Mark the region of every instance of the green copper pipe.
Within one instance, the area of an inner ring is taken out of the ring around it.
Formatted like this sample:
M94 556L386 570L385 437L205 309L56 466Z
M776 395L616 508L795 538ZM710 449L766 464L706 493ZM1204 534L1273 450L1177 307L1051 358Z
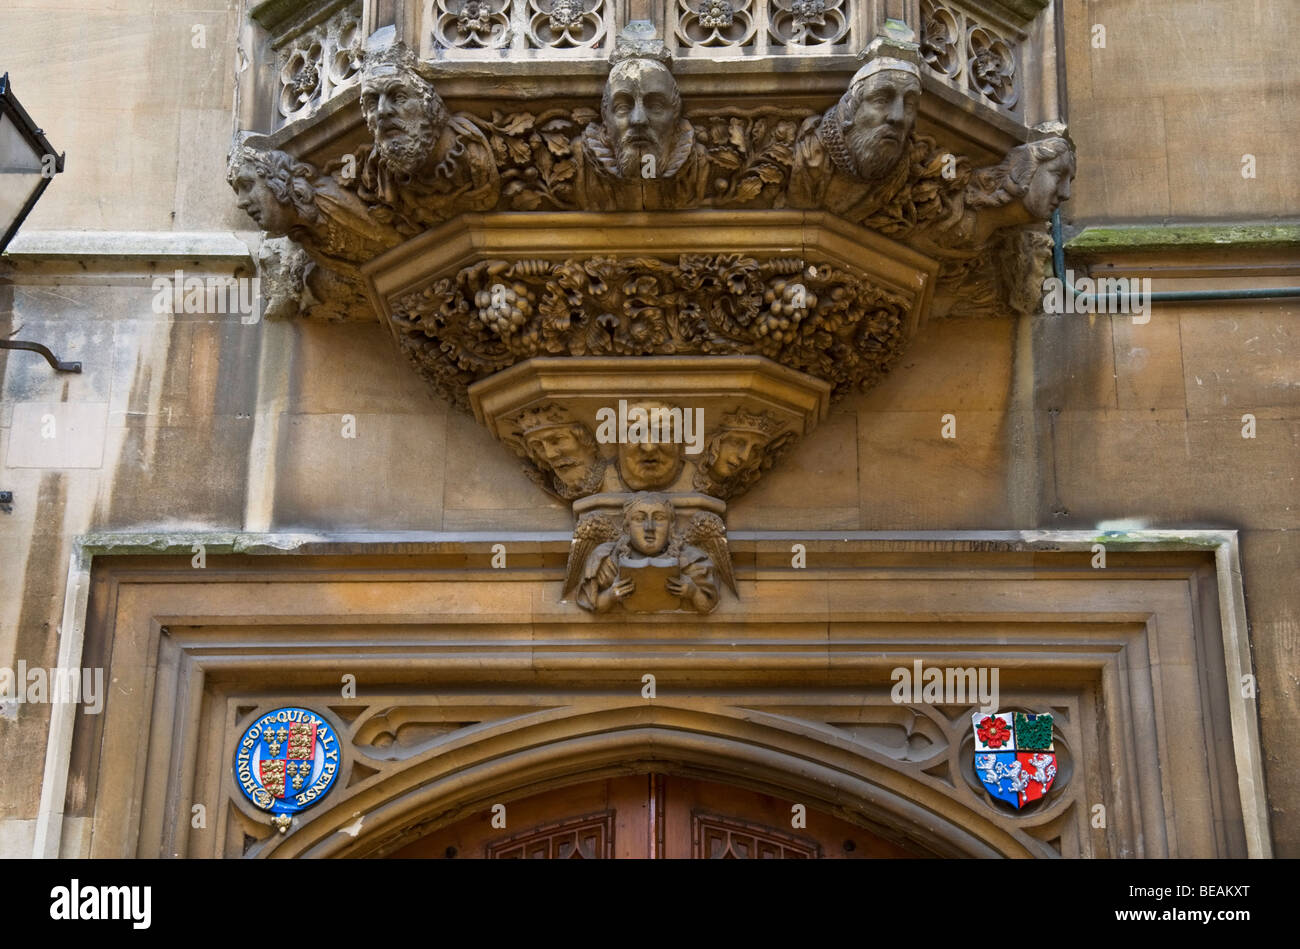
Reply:
M1182 302L1265 299L1300 297L1300 286L1270 288L1249 288L1191 291L1165 291L1149 293L1149 299L1154 302ZM1066 279L1062 228L1059 209L1052 214L1053 260L1054 276L1067 288L1074 297L1087 297L1094 307L1101 294L1082 294ZM1122 299L1128 295L1116 292L1105 294L1106 298Z

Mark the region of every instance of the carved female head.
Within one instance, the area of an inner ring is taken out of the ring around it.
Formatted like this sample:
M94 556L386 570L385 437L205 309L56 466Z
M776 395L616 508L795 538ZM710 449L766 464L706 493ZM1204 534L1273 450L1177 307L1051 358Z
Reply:
M312 165L298 161L283 151L273 150L264 151L245 146L236 146L228 164L227 179L236 193L238 206L267 233L273 236L285 236L292 229L314 222L319 216L314 200L316 170Z
M1019 199L1032 218L1045 221L1070 195L1070 182L1076 172L1076 161L1072 145L1064 138L1052 137L1018 146L1010 150L1001 164L975 171L967 192L967 204L971 207L1001 207Z

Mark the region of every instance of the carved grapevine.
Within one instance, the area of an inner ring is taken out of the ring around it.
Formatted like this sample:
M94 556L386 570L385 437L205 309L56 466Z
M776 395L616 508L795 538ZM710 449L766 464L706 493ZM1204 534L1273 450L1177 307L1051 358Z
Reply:
M831 382L836 397L871 386L885 373L905 342L903 320L910 301L904 294L884 289L833 265L790 259L763 260L736 255L682 255L676 259L591 257L563 260L481 261L397 299L392 318L403 348L441 395L462 408L468 405L466 390L471 383L533 356L758 354Z

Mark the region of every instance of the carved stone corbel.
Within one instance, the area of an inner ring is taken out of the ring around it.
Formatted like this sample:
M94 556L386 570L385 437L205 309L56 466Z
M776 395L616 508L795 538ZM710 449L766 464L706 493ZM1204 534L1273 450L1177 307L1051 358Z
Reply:
M578 519L567 567L564 594L577 590L577 604L591 612L713 612L719 601L719 581L736 591L722 516L725 506L717 499L697 494L643 491L597 495L574 506Z

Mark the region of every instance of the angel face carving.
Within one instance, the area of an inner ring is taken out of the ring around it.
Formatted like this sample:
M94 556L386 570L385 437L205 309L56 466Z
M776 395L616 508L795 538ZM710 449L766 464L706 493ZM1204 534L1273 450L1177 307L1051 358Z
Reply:
M662 552L668 545L673 513L671 505L666 498L658 498L652 495L643 495L625 511L624 526L631 548L643 556L653 556Z
M669 165L682 108L680 96L675 79L666 67L653 60L637 57L620 62L612 69L607 81L602 101L601 112L620 175L625 178L641 178L643 155L653 156L654 164L650 177L660 177Z
M843 126L843 135L858 175L863 181L872 182L885 177L901 159L914 126L921 90L919 78L904 70L886 69L869 76L852 85L841 101L839 112Z
M717 573L735 590L722 520L712 513L697 512L684 532L675 528L676 512L670 495L642 492L629 496L623 506L621 530L610 514L585 514L576 528L567 574L565 593L577 586L579 606L599 614L618 608L631 612L656 612L691 609L704 614L713 610L718 603Z

